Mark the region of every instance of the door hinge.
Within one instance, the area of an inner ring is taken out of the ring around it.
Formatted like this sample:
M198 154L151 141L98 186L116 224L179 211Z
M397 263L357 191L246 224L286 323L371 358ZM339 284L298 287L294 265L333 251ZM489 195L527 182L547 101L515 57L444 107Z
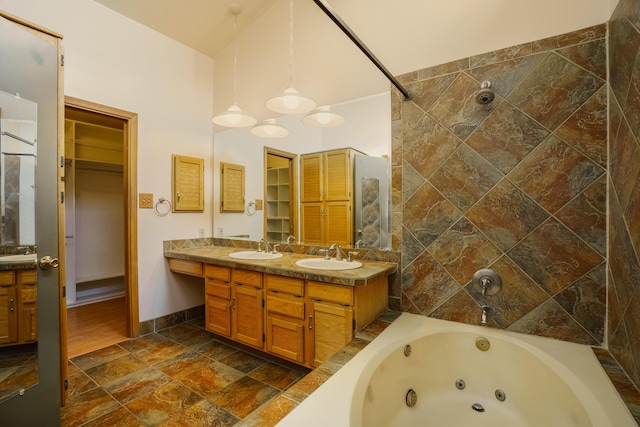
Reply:
M64 156L60 156L60 167L63 168L64 168L65 164L65 160Z
M65 391L68 390L69 382L68 383L68 378L65 378L63 384L64 382L64 389Z
M352 330L354 330L355 332L356 326L356 320L354 319L352 319Z
M63 190L60 194L60 203L64 203L64 192Z
M262 341L265 342L266 340L266 336L263 332L262 337Z
M62 54L60 58L60 65L63 66L64 66L64 54Z
M265 301L266 300L262 299L262 306L264 309L265 305Z
M63 286L62 289L62 297L65 298L66 298L66 286Z

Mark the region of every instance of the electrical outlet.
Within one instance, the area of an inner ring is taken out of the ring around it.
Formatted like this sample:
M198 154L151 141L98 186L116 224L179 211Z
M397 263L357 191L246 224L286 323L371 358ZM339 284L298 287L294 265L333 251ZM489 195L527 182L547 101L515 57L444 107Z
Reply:
M139 196L139 208L142 209L149 209L153 208L153 194L149 193L140 193Z
M218 227L218 235L219 237L223 237L223 231L224 233L223 227Z
M199 236L200 238L204 238L205 234L204 228L199 228Z

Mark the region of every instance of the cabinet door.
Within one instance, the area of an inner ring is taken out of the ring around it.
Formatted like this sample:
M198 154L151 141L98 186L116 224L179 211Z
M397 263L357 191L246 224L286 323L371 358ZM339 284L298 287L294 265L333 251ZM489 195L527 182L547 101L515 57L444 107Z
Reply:
M263 314L263 293L261 289L257 289L253 287L240 285L233 285L232 312L233 317L232 328L232 338L237 341L259 349L264 349Z
M300 321L295 319L282 317L274 317L267 314L266 323L266 350L270 353L283 358L299 363L304 363L304 326Z
M324 203L320 202L315 203L305 203L301 204L301 241L308 245L320 244L324 244Z
M208 294L206 296L206 308L205 315L206 329L214 333L227 337L231 337L231 321L232 317L231 312L231 305L230 300L218 298L212 295Z
M22 270L17 272L17 280L19 292L19 317L18 321L19 327L19 342L32 342L37 340L37 275L35 270Z
M353 241L352 236L352 225L353 219L351 207L351 202L346 201L340 202L326 202L324 210L324 228L325 234L324 243L329 244L337 243L340 245L352 245Z
M342 348L352 340L353 336L353 311L351 307L347 307L316 302L315 301L312 305L312 326L310 330L313 341L314 355L313 366L317 367L327 359Z
M315 202L323 200L323 190L322 186L323 182L323 174L322 170L323 166L323 157L321 153L315 153L301 156L300 161L300 202Z
M325 154L325 172L324 195L324 201L351 200L352 182L350 163L350 150L346 149L327 152Z
M17 332L17 310L16 285L4 286L0 287L0 344L7 344L17 342L18 335Z

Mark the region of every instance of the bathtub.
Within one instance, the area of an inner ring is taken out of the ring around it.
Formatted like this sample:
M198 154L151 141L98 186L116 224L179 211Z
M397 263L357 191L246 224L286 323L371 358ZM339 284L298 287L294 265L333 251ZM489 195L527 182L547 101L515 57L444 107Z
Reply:
M606 375L590 347L551 339L435 319L403 312L399 318L341 369L278 423L277 427L323 427L456 426L472 426L617 427L636 426L634 419Z

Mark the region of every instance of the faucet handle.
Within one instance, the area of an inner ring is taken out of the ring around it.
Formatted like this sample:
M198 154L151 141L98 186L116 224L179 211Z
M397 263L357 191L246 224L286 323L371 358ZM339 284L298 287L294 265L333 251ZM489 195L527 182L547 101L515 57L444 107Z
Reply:
M324 259L328 260L332 257L330 255L330 250L328 249L319 249L318 251L319 253L324 255Z
M273 254L277 254L278 253L277 248L277 247L281 245L279 244L274 244L276 243L272 244L272 252Z
M348 254L347 262L352 262L353 260L352 256L354 255L358 255L359 252L353 251L349 251Z

